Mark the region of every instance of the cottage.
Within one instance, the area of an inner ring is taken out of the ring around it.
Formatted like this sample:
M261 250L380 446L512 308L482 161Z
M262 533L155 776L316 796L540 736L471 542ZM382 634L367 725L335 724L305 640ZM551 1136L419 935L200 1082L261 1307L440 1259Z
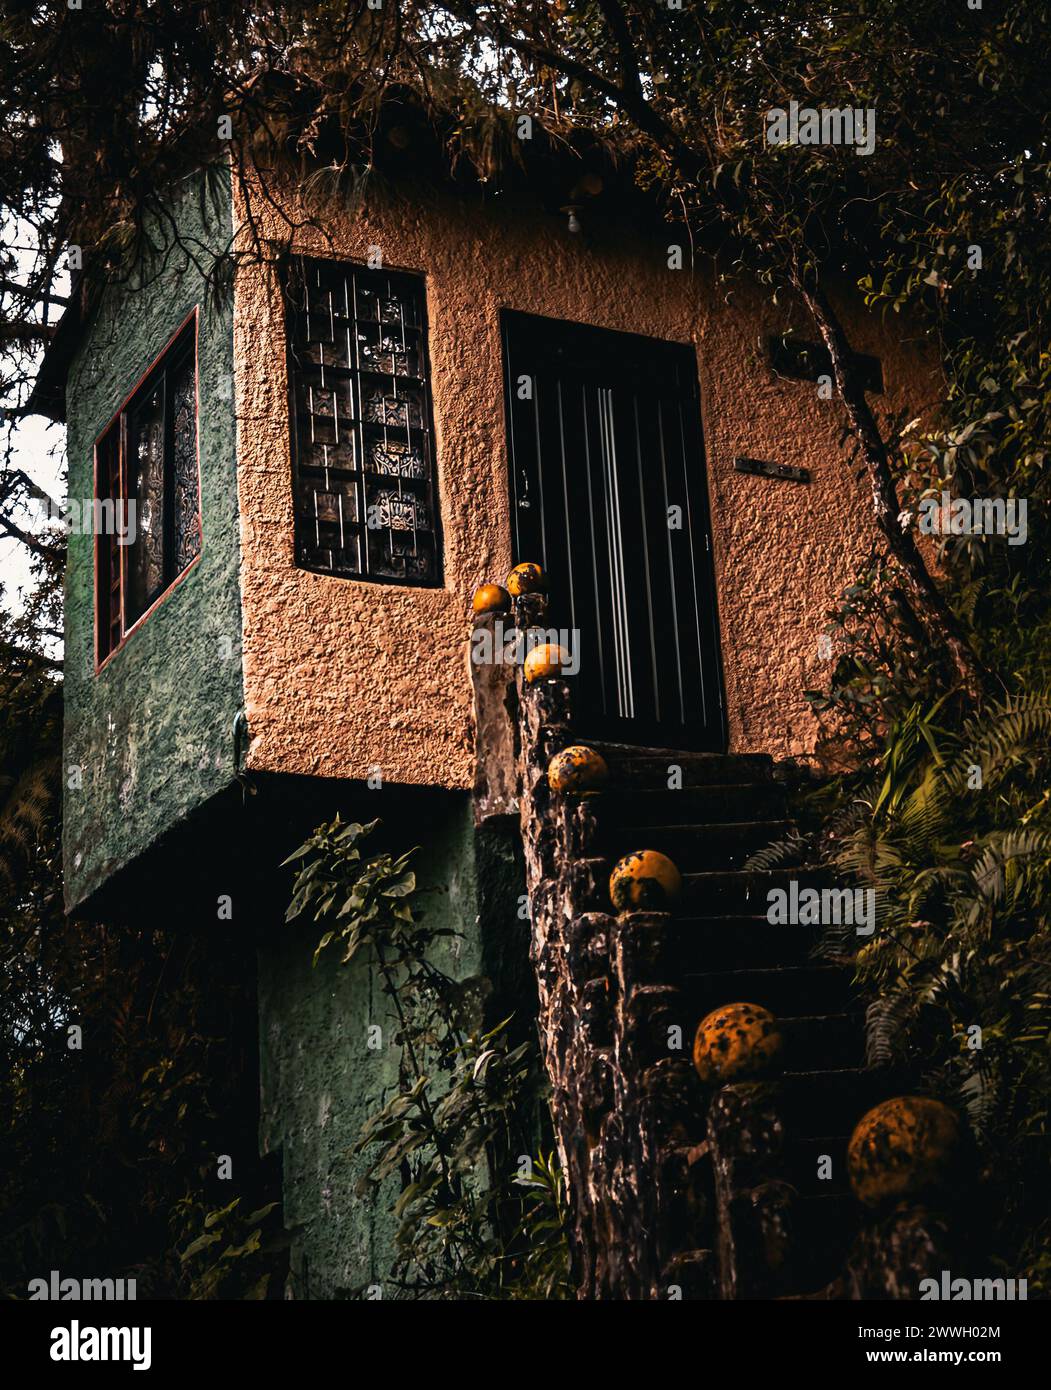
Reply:
M171 215L192 255L174 249L135 285L114 285L67 317L37 388L37 404L68 422L69 495L136 510L135 535L70 536L66 610L65 879L68 909L208 929L225 919L244 927L246 958L258 948L263 1145L283 1155L286 1224L301 1227L293 1263L303 1293L330 1293L383 1272L389 1226L354 1198L349 1148L367 1102L393 1080L393 1061L367 1044L374 1000L361 973L311 966L301 935L281 927L289 880L276 867L306 830L338 809L382 820L399 848L422 845L421 880L438 889L429 907L464 933L460 968L525 959L520 852L507 826L475 824L469 609L473 588L527 559L542 564L552 589L551 625L574 636L581 706L597 736L648 747L789 756L809 753L817 732L801 692L821 682L830 654L819 644L827 610L872 540L871 503L841 441L842 419L787 311L748 282L726 288L709 260L682 255L683 232L617 206L615 185L566 220L560 187L489 195L394 177L347 198L289 178L259 190L229 178L187 181ZM874 359L881 407L904 407L934 363L923 344L903 340L844 298L842 309L855 347ZM237 253L229 292L217 294L208 273L231 246Z

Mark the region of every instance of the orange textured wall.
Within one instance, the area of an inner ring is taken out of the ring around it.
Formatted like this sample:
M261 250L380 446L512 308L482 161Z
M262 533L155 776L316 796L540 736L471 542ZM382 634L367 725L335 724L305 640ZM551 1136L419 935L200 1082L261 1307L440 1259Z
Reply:
M235 282L235 345L246 703L251 738L248 766L256 769L363 779L377 765L386 781L470 787L473 775L470 682L467 667L469 597L476 583L505 575L511 555L498 310L507 307L696 345L718 585L731 749L797 756L812 749L816 730L801 695L828 676L817 646L826 613L868 544L872 525L868 485L841 445L842 408L808 383L777 380L763 357L761 337L793 326L812 340L801 315L796 324L756 286L716 287L711 272L667 269L668 230L644 237L601 227L575 237L556 216L434 195L414 199L388 192L370 195L357 206L313 204L308 210L325 234L305 226L291 236L295 252L364 261L371 246L381 247L385 266L426 273L433 397L444 545L445 589L422 590L323 577L295 569L283 309L274 268L245 263ZM921 412L937 397L934 358L926 344L896 338L860 309L845 316L854 347L882 357L886 390L877 407ZM802 485L734 473L738 454L809 468L813 481ZM263 217L265 231L287 243L287 223ZM285 205L299 222L306 211L291 196Z

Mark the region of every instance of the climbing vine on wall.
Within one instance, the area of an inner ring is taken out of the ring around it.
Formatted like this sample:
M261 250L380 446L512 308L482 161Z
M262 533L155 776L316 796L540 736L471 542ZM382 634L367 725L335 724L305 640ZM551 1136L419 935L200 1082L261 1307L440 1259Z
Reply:
M366 953L394 1017L400 1060L397 1090L365 1121L353 1151L368 1158L359 1186L361 1196L386 1190L387 1179L398 1178L396 1254L389 1281L402 1296L477 1297L507 1299L570 1297L562 1179L552 1156L536 1149L543 1132L544 1108L538 1050L532 1041L511 1045L507 1020L487 1019L488 980L481 976L458 979L435 965L435 946L453 931L432 924L419 906L421 893L412 864L414 852L365 854L363 847L380 822L346 823L338 818L319 828L285 863L299 865L287 917L290 922L308 912L324 928L313 957L335 946L344 965Z

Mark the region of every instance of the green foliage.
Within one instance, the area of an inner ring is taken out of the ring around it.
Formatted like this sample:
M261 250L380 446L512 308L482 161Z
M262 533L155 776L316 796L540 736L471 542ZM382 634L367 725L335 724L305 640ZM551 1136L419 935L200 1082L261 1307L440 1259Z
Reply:
M942 650L919 629L890 561L871 563L829 619L837 662L826 690L809 694L825 730L821 752L838 776L809 799L814 843L839 871L877 889L878 933L858 956L858 975L868 996L868 1052L873 1063L902 1062L967 1113L984 1158L987 1192L976 1214L992 1224L977 1235L1011 1275L1029 1276L1031 1294L1051 1288L1051 1230L1046 1211L1051 1063L1051 698L1051 532L1048 527L1047 441L1051 434L1049 184L1046 102L1039 100L1033 10L1007 4L971 32L972 60L957 73L936 66L938 89L902 65L921 102L935 95L948 119L913 125L916 175L878 194L860 286L871 305L923 328L940 347L946 386L937 413L902 426L894 441L902 524L916 528L920 502L943 495L1025 500L1029 512L1026 544L1010 546L1004 537L961 534L927 539L943 590L999 694L975 709L955 686ZM965 169L942 144L948 130L968 131ZM900 109L892 84L889 102L880 94L881 120Z
M335 940L344 946L341 964L349 964L363 943L398 955L420 953L447 931L422 929L407 899L416 891L415 873L408 867L415 851L409 851L397 859L386 853L363 859L360 846L380 822L342 824L338 814L333 822L321 827L283 863L287 865L306 859L297 875L293 897L285 916L290 922L311 907L314 921L332 921L334 925L321 936L314 954L315 966L321 952Z
M257 1148L254 1001L251 979L245 979L243 941L232 932L197 937L175 931L118 929L92 922L67 923L60 915L44 920L7 917L5 947L18 972L4 973L2 992L4 1065L0 1089L0 1287L8 1297L25 1297L26 1280L50 1269L137 1279L139 1297L205 1297L197 1264L182 1264L179 1254L199 1230L204 1213L240 1195L245 1205L261 1206L273 1197L276 1174L259 1161ZM247 1296L261 1275L239 1261L224 1280L221 1297ZM270 1246L262 1255L275 1279L269 1296L280 1297L284 1256ZM219 1180L216 1160L222 1152L233 1156L234 1180ZM67 1047L67 1025L73 1020L83 1029L83 1048Z
M281 1226L278 1203L273 1202L247 1214L240 1212L241 1200L238 1196L225 1206L204 1215L202 1232L181 1251L179 1257L183 1273L188 1282L184 1296L192 1300L231 1299L264 1300L270 1292L276 1262L274 1256L287 1249L289 1238ZM176 1214L184 1224L193 1206L188 1203L177 1206Z
M515 1243L521 1250L521 1274L518 1281L510 1286L510 1297L517 1298L565 1299L574 1297L574 1288L569 1278L565 1233L569 1222L564 1178L553 1151L545 1153L542 1149L531 1162L529 1174L516 1179L526 1194L522 1213L515 1235Z
M854 582L845 588L825 627L835 662L827 690L805 692L805 696L821 723L820 754L828 766L845 768L880 756L888 725L938 683L949 684L952 678L944 653L931 650L930 643L911 610L892 561L879 549L868 557Z
M980 1236L1009 1273L1029 1278L1031 1291L1048 1291L1047 1249L1051 1233L1045 1202L1051 1113L1051 692L1006 698L958 721L945 718L952 707L946 696L907 708L888 729L882 754L872 767L834 783L835 812L824 820L822 841L826 857L842 876L876 889L877 933L857 954L857 976L869 999L867 1018L869 1063L902 1066L967 1114L985 1160L985 1212L995 1214L994 1229ZM830 932L830 948L839 951L847 944Z
M343 964L367 947L395 1019L401 1062L398 1088L365 1122L352 1152L369 1157L358 1187L362 1195L380 1192L389 1178L398 1177L396 1256L391 1281L410 1297L569 1298L562 1181L550 1155L529 1159L541 1104L542 1082L535 1042L511 1045L507 1019L493 1025L484 1021L488 982L478 977L457 979L435 965L434 946L451 932L431 926L415 904L419 892L410 864L413 854L363 856L362 844L379 823L344 825L338 818L318 830L286 863L300 862L287 919L312 911L314 921L326 927L313 958L335 940L343 946Z
M216 1154L235 1153L238 1191L256 1206L271 1196L273 1178L258 1162L255 1127L255 1030L253 989L245 973L243 936L231 931L202 934L65 919L62 902L60 797L61 683L40 656L31 632L0 618L0 1297L25 1298L27 1281L56 1268L66 1274L136 1278L139 1298L204 1296L196 1266L182 1265L177 1255L204 1212L230 1199L232 1185L216 1179ZM83 1047L71 1050L67 1029L74 1024L82 1029ZM223 1280L223 1297L237 1296L238 1273ZM269 1268L280 1277L281 1252L267 1252Z

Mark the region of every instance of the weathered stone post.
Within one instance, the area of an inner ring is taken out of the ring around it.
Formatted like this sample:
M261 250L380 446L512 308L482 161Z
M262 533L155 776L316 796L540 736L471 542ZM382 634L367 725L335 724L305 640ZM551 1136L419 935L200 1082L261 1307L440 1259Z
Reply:
M538 987L538 1040L550 1085L552 1121L567 1189L573 1278L581 1299L731 1298L779 1292L787 1263L787 1217L794 1193L771 1179L781 1152L781 1127L766 1097L727 1087L714 1096L710 1128L707 1115L710 1094L699 1083L689 1055L690 1026L670 948L674 922L667 913L638 911L612 915L608 888L609 862L597 853L596 799L552 793L546 776L551 758L572 742L570 687L559 678L527 683L519 666L474 670L478 755L476 814L483 817L519 815L532 929L530 954ZM544 599L532 594L515 602L516 623L522 632L542 625ZM496 625L491 614L476 620L476 631Z

